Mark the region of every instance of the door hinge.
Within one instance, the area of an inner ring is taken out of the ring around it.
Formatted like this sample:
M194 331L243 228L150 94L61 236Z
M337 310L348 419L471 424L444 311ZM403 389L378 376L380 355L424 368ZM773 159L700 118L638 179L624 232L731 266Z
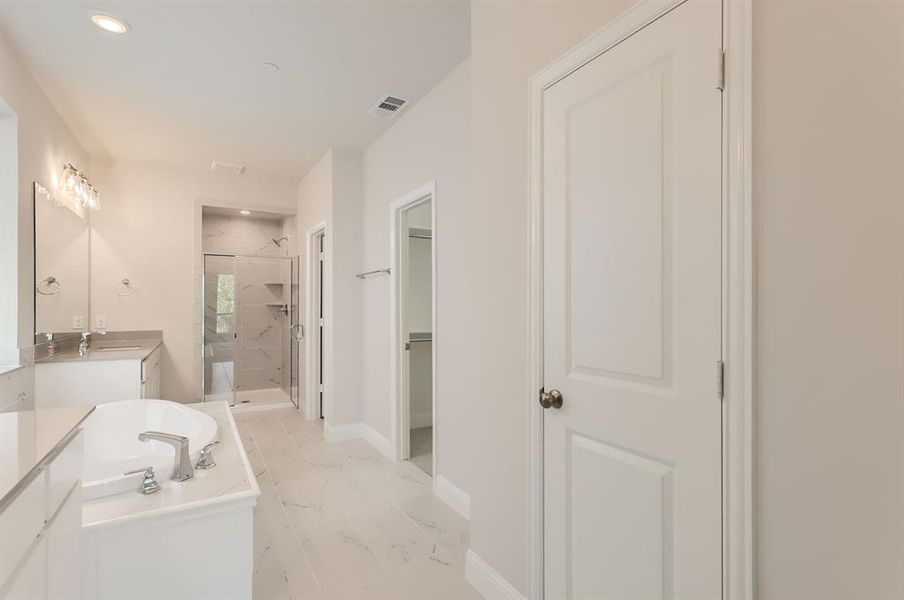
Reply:
M717 398L721 400L724 398L724 365L723 361L719 360L715 363L716 382L716 386Z
M324 390L324 384L320 383L322 384L319 384L319 391L321 394Z
M725 55L724 51L720 49L718 52L717 67L717 81L716 88L721 91L724 91L725 85Z

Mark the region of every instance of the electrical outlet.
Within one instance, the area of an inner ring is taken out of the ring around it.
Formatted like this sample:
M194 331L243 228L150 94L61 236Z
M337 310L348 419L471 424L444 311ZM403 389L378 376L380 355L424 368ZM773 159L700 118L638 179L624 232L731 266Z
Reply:
M107 319L105 315L96 315L96 330L105 330L107 327Z
M74 315L72 319L72 328L76 330L80 330L84 329L84 316L80 315Z

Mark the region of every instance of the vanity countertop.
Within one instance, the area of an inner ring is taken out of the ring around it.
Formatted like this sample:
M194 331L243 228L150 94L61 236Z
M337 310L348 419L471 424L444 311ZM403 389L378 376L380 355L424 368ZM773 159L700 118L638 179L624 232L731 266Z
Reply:
M253 504L260 493L255 475L252 470L230 408L224 400L188 405L193 408L209 415L217 422L219 444L212 450L217 464L214 468L206 470L195 469L193 478L183 482L168 480L159 481L162 490L145 496L136 491L122 493L87 501L83 505L83 526L88 529L94 529L117 525L124 522L157 517L180 511L212 506L247 502Z
M41 358L36 361L41 363L54 362L121 360L143 360L162 344L161 339L143 339L106 341L100 335L92 338L86 357L81 357L77 349L61 351L51 356Z
M55 453L95 408L92 406L69 406L65 407L16 412L0 413L0 511L18 492L20 487L32 479L34 474L45 461Z

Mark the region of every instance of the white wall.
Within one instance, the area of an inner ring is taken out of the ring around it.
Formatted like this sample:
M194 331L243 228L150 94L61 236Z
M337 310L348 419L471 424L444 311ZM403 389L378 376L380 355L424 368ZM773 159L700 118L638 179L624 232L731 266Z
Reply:
M295 184L292 180L256 179L248 175L228 176L207 171L185 171L132 162L94 160L92 178L103 194L103 208L92 216L91 261L91 291L92 315L106 315L108 330L163 330L165 350L162 362L162 394L164 398L181 402L193 402L200 398L201 354L200 261L195 253L200 253L199 200L257 208L280 206L292 209L295 204ZM124 276L133 281L136 292L128 297L117 296L112 289Z
M362 266L362 186L361 155L357 152L333 149L331 153L333 176L333 201L330 225L332 240L329 244L331 251L333 286L331 327L333 331L333 354L332 381L326 380L332 395L330 424L336 426L360 422L362 418L362 378L361 374L362 354L361 345L363 325L362 298L365 283L354 275L365 270Z
M800 2L756 2L755 7L754 183L758 272L757 329L758 495L757 529L760 597L767 598L904 598L904 128L904 2L831 2L815 4Z
M480 251L472 232L471 216L462 210L468 199L469 89L470 67L466 60L400 117L398 121L366 150L364 156L364 270L388 268L390 259L389 225L390 219L389 205L400 196L432 180L436 180L436 226L435 235L437 267L437 332L436 416L437 472L467 491L469 475L473 470L468 447L474 443L470 431L473 419L463 398L469 394L474 380L468 375L476 369L471 337L477 300L476 289L471 276L471 255ZM390 434L389 362L389 277L381 277L362 282L364 325L363 374L364 420L387 439Z
M528 408L535 399L527 387L528 359L528 179L529 153L528 78L634 3L628 2L472 2L472 32L471 127L473 190L462 205L463 216L469 224L469 244L484 239L479 255L471 257L467 267L472 288L479 291L479 309L469 320L469 348L478 366L467 376L471 389L459 400L474 416L468 435L473 450L471 460L482 465L471 474L471 548L519 590L527 591Z

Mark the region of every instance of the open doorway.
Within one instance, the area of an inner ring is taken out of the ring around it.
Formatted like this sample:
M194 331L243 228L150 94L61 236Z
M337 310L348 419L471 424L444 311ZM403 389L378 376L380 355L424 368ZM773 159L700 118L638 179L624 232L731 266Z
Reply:
M393 277L393 352L396 362L393 369L397 403L397 440L399 455L402 460L409 460L429 475L434 476L436 460L435 366L436 362L435 327L435 223L433 185L415 191L398 200L392 207L393 259L391 270Z

